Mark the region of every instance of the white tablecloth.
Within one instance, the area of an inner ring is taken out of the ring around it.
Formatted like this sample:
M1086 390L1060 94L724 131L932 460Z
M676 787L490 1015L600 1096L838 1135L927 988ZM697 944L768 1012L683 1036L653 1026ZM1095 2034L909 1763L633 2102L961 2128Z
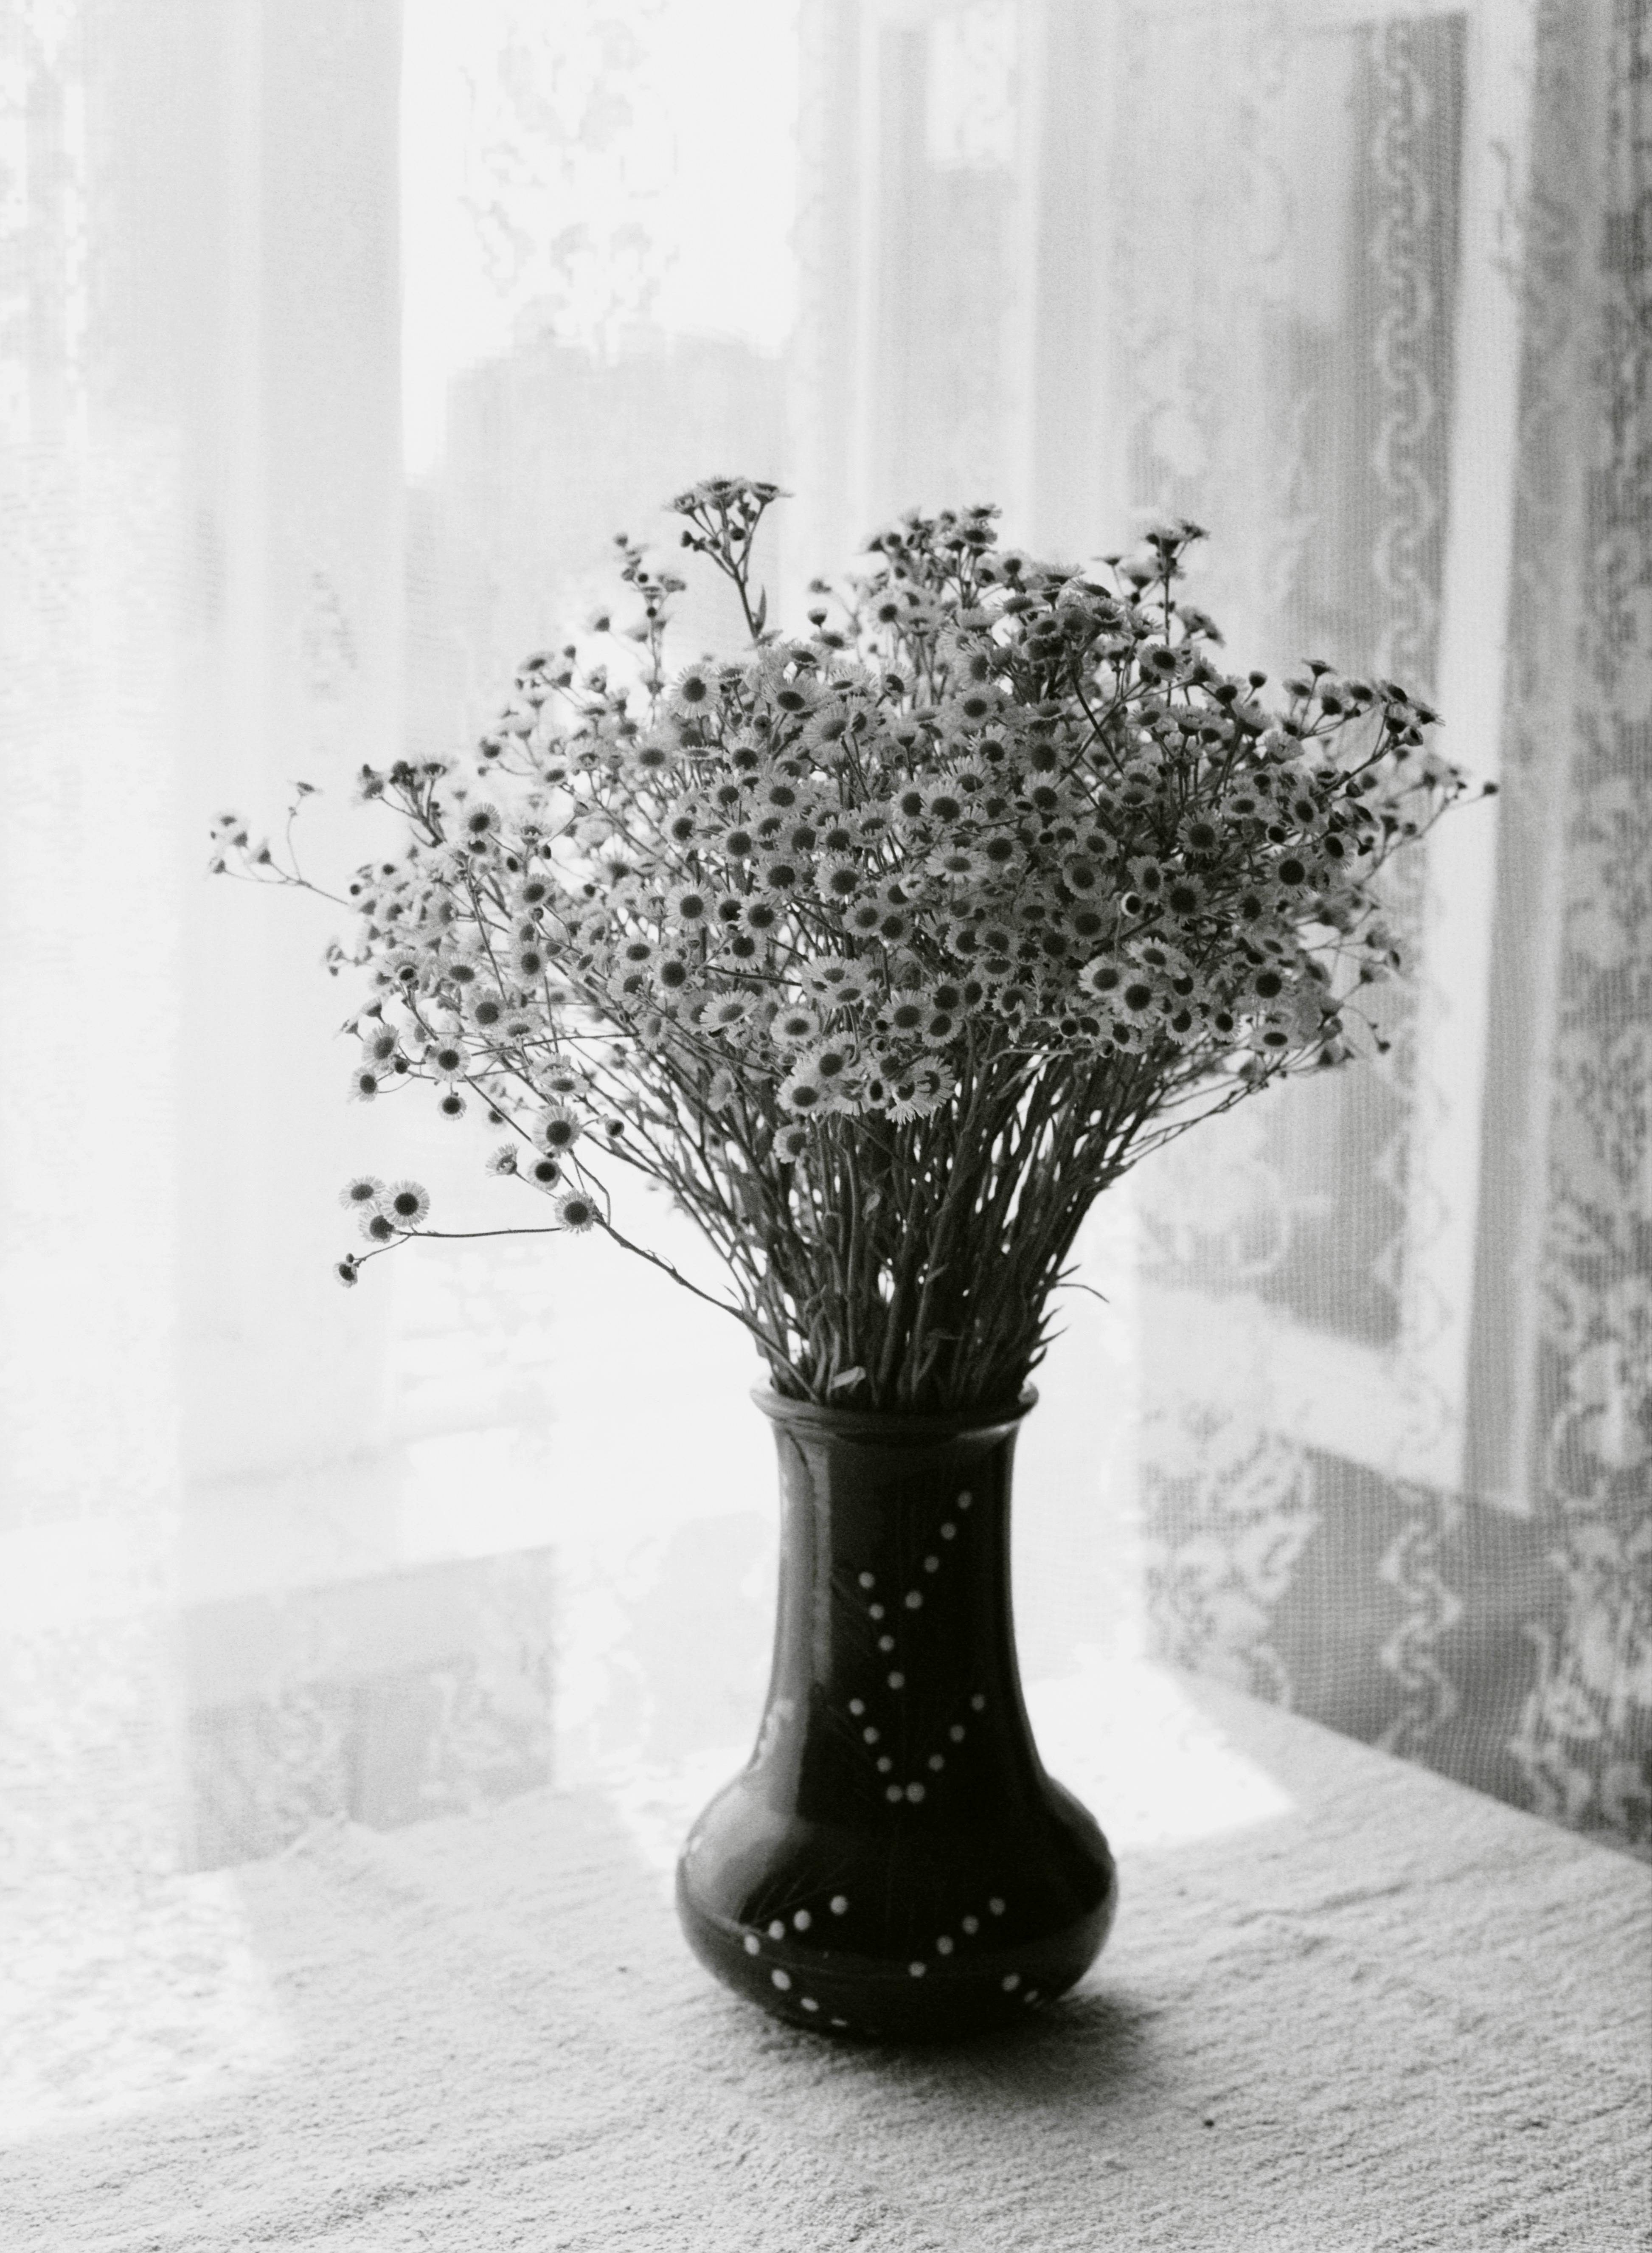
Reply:
M1271 1708L1161 1674L1035 1703L1049 1765L1086 1796L1121 1849L1122 1908L1110 1946L1075 1995L1006 2039L919 2054L836 2046L763 2019L709 1984L678 1939L664 1878L677 1810L669 1778L624 1794L538 1792L479 1814L382 1833L340 1824L240 1870L159 1880L118 1900L38 1899L19 1939L0 2192L5 2253L222 2253L247 2247L613 2253L1102 2253L1378 2252L1378 2249L1645 2248L1652 2004L1652 1873L1638 1864Z

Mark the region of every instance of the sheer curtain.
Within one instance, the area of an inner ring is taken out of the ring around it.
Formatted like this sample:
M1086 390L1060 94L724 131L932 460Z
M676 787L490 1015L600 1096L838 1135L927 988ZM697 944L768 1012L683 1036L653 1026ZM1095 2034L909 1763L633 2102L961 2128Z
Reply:
M1239 656L1279 673L1307 654L1415 682L1445 710L1451 752L1503 793L1444 826L1394 888L1414 973L1383 997L1386 1058L1268 1096L1164 1154L1133 1184L1141 1291L1136 1325L1146 1605L1160 1650L1544 1813L1648 1850L1652 1603L1648 848L1647 49L1645 8L1317 1L1143 6L975 4L817 9L809 81L820 88L800 375L802 485L824 549L905 501L995 492L1017 538L1077 558L1125 543L1146 513L1188 513L1211 529L1202 593Z
M784 604L900 506L997 497L1009 539L1080 559L1168 508L1209 526L1203 594L1239 658L1279 671L1305 652L1419 682L1446 712L1453 753L1504 789L1449 822L1396 890L1418 967L1383 999L1389 1057L1265 1099L1172 1151L1097 1210L1085 1274L1027 1443L1020 1577L1028 1671L1076 1727L1097 1725L1116 1655L1142 1643L1624 1845L1647 1845L1652 1209L1647 1121L1649 802L1644 6L1094 0L568 1L327 0L9 0L0 10L0 945L12 976L0 1120L0 1537L11 1866L46 1888L103 1873L102 1918L127 1915L138 1877L272 1852L318 1815L394 1822L558 1778L600 1782L654 1857L748 1738L766 1662L771 1475L739 1336L588 1246L429 1246L339 1292L334 1186L359 1165L428 1179L457 1224L498 1217L462 1127L343 1102L342 994L317 968L331 910L204 881L205 822L224 803L278 828L296 778L321 786L299 834L323 876L370 849L348 777L401 744L446 750L484 722L522 651L599 600L613 531L651 532L671 490L721 465L775 476L794 492L767 567ZM224 1994L255 1987L226 1924ZM731 634L707 596L688 636Z

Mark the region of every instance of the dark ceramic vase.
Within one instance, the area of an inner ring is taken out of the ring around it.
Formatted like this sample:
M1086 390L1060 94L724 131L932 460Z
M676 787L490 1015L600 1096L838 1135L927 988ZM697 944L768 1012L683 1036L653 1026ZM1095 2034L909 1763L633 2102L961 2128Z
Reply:
M901 2040L956 2036L1004 2024L1072 1985L1106 1938L1116 1901L1115 1865L1101 1831L1084 1808L1042 1770L1022 1701L1008 1594L1010 1478L1014 1434L1033 1396L1007 1412L914 1417L828 1410L762 1392L755 1396L777 1428L783 1509L778 1615L768 1702L751 1761L704 1810L678 1865L678 1913L694 1953L726 1984L787 2021L826 2032Z

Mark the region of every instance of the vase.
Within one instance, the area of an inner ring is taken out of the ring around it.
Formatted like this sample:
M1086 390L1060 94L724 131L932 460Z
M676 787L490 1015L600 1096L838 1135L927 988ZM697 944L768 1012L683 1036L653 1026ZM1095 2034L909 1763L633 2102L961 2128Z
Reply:
M1034 1396L1003 1412L907 1417L821 1407L761 1391L753 1396L776 1426L783 1514L776 1641L766 1706L749 1763L708 1806L689 1833L676 1873L679 1915L691 1948L734 1991L787 2021L829 2034L908 2040L961 2035L1006 2024L1063 1991L1083 1975L1104 1943L1117 1901L1114 1861L1096 1822L1042 1767L1025 1709L1015 1654L1010 1594L1010 1492L1014 1439Z

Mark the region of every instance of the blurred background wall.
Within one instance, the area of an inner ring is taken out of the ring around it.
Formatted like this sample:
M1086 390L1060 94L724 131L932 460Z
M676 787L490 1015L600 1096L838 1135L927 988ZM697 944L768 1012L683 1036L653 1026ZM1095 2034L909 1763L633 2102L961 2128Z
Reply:
M776 478L791 492L765 560L784 616L900 508L996 499L1007 540L1078 562L1177 512L1209 527L1198 588L1239 663L1279 672L1306 654L1403 679L1440 704L1449 751L1503 792L1448 821L1395 885L1414 972L1381 994L1387 1057L1265 1098L1162 1155L1096 1210L1079 1294L1025 1445L1017 1565L1027 1665L1109 1728L1112 1659L1141 1650L1227 1678L1549 1816L1649 1852L1652 1685L1652 561L1648 497L1649 22L1638 0L3 0L0 32L0 935L9 999L0 1089L0 1573L13 1866L212 1867L280 1845L319 1813L396 1822L543 1781L603 1779L659 1838L744 1752L767 1663L771 1474L742 1343L609 1248L501 1243L414 1249L339 1292L338 1184L357 1167L427 1179L455 1226L500 1218L464 1127L344 1102L345 994L319 971L331 910L205 880L206 824L226 804L278 830L299 778L321 788L298 833L308 866L334 877L372 847L348 778L361 760L457 748L489 719L520 655L606 600L613 533L652 534L672 491L719 468ZM694 596L682 649L735 638L714 595Z

